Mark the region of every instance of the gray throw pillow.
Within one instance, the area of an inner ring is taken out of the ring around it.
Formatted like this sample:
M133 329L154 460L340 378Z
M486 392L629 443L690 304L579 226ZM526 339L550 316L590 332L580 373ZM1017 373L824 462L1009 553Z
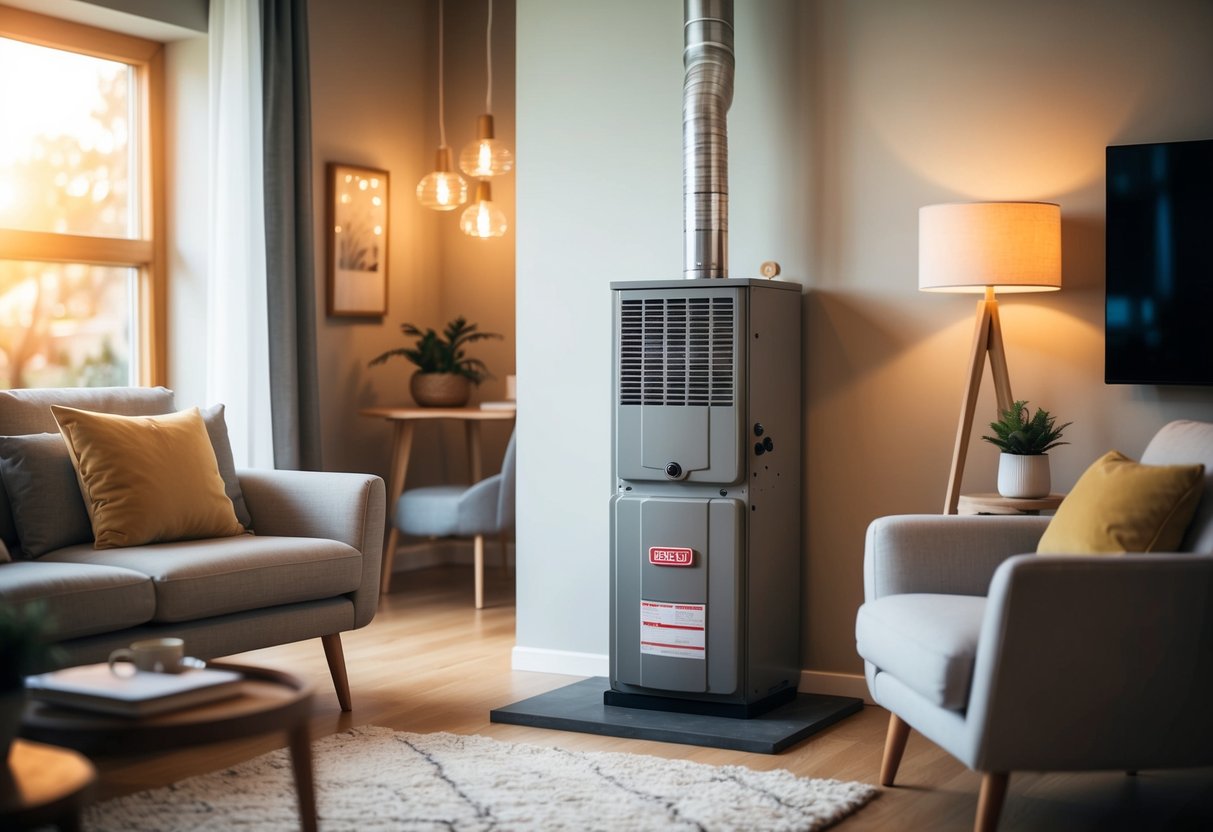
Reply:
M35 558L65 546L94 542L93 531L66 445L59 433L44 433L21 436L0 437L0 472L9 501L18 540L17 556L27 558ZM218 404L201 410L227 496L232 500L236 517L247 530L252 531L251 519L238 480L224 418L224 405Z
M19 556L32 559L62 547L93 541L92 528L67 448L59 433L43 433L20 436L0 437L0 471L9 500L19 543Z
M215 404L200 410L217 460L219 473L224 482L225 492L232 501L237 519L249 533L253 531L252 520L247 507L236 471L229 437L224 416L225 408L224 404Z

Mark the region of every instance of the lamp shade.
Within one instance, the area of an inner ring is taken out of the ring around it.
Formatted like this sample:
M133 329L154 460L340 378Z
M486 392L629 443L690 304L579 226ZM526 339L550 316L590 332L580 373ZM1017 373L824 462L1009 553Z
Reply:
M1050 203L1024 202L984 202L931 205L920 208L919 216L919 289L923 291L983 293L988 286L1001 293L1051 291L1061 289L1061 253L1060 206Z

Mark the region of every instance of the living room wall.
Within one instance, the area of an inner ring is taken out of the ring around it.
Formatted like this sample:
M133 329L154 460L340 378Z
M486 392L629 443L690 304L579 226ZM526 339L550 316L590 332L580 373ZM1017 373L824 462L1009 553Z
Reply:
M752 276L762 259L780 260L784 278L803 284L804 464L802 647L805 688L862 691L853 634L855 610L862 600L863 531L873 517L895 513L937 513L942 505L973 322L972 299L917 292L917 211L922 205L953 201L1026 199L1058 202L1062 208L1064 289L1058 294L1009 296L1000 302L1013 392L1075 424L1053 456L1054 488L1065 491L1100 453L1114 447L1135 456L1159 426L1172 418L1213 419L1213 390L1103 385L1103 159L1105 145L1213 137L1213 102L1206 89L1213 72L1213 5L1197 1L973 4L963 0L767 2L737 0L737 91L730 117L731 275ZM603 674L607 649L610 350L610 280L676 277L681 273L680 121L682 24L680 4L633 1L591 7L552 0L521 0L518 5L518 152L546 163L519 168L518 308L519 368L531 394L521 402L517 667ZM963 491L993 491L997 453L978 439L995 410L989 379L983 388Z
M475 393L475 400L504 398L506 375L514 372L513 229L502 239L475 240L458 230L458 212L440 214L421 207L413 195L418 181L431 170L439 139L437 112L437 3L427 0L382 0L352 4L336 0L309 1L310 29L318 322L324 466L328 469L372 472L388 477L392 437L387 423L358 416L359 408L411 404L407 383L414 367L400 358L370 369L366 365L373 356L408 343L399 328L404 321L437 329L459 314L506 338L477 344L472 354L484 359L494 376ZM330 160L387 170L390 174L389 309L385 318L344 318L325 315L324 170ZM482 0L446 0L446 122L448 142L455 152L474 137L476 117L485 110L484 40L486 3ZM409 473L409 485L456 481L467 474L463 429L457 425L426 424L418 428ZM513 147L513 3L494 2L494 110L498 137ZM485 471L499 465L507 436L501 431L485 430ZM494 197L513 225L513 175L494 183Z

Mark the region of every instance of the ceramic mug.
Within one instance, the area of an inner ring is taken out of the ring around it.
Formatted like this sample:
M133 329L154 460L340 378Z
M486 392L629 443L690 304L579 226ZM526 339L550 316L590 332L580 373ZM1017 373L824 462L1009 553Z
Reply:
M108 660L111 672L117 675L128 675L117 671L116 664L122 662L131 662L138 671L177 673L184 671L189 666L185 661L183 640L179 638L157 638L133 642L128 648L120 648L111 653Z

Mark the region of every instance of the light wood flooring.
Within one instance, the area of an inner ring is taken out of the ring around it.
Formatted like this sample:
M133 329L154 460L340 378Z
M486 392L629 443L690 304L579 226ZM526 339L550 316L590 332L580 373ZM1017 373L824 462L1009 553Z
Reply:
M318 690L312 727L316 738L357 725L372 724L415 732L449 731L577 750L625 751L713 764L738 764L757 769L785 768L798 775L877 783L888 712L872 705L779 755L763 755L489 723L490 709L570 683L574 677L510 671L510 655L514 642L513 584L492 566L487 570L486 609L473 610L471 569L463 567L442 567L398 575L375 620L367 628L342 635L353 699L353 713L340 712L319 640L255 651L233 659L275 667L313 679ZM1183 771L1145 772L1134 778L1120 773L1013 775L1000 830L1104 830L1213 829L1213 768ZM865 830L971 830L980 778L919 735L911 735L895 788L882 790L879 798L835 828L849 832ZM286 744L283 738L269 736L146 757L99 760L102 798L158 786L233 764Z

